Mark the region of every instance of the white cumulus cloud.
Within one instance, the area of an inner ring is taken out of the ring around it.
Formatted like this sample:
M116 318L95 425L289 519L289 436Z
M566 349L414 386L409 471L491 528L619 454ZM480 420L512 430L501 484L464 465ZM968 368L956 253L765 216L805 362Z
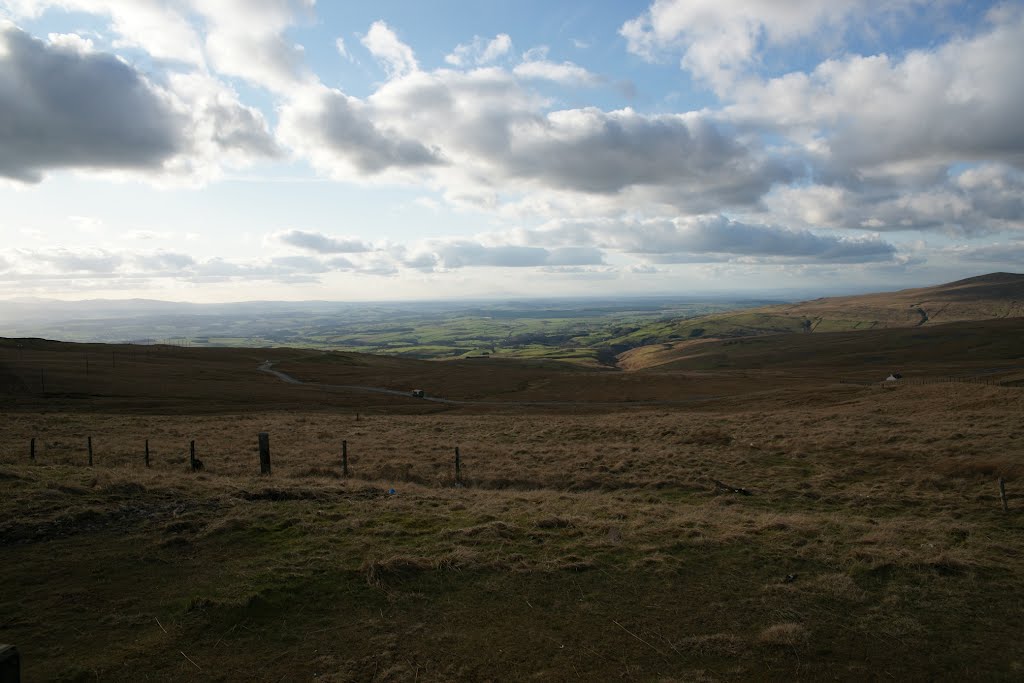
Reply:
M372 24L368 32L361 40L366 49L381 63L390 78L399 77L418 70L418 63L411 47L402 42L394 31L383 21L377 21Z
M445 57L446 62L457 67L483 65L496 61L509 53L512 47L512 41L509 35L503 33L490 40L475 35L471 43L459 44L450 54Z

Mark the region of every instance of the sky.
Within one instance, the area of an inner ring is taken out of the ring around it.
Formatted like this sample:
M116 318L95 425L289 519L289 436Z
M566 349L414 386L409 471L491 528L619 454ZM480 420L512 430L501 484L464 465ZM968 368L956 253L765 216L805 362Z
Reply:
M368 300L874 291L939 283L994 271L1024 271L1024 2L957 2L937 0L474 0L335 2L308 0L0 0L0 298L144 298L204 302L252 300Z

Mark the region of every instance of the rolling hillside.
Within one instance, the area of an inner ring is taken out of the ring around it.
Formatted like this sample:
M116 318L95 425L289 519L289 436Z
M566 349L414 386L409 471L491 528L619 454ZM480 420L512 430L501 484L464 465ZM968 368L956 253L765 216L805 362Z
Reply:
M658 374L673 370L712 372L740 370L812 377L819 379L880 380L893 370L901 370L907 379L926 377L997 377L1002 380L1024 377L1024 317L1002 320L966 321L925 328L897 328L812 334L779 334L729 339L705 340L642 347L624 355L622 365L627 369L645 370Z
M1024 317L1024 274L995 273L936 286L865 295L824 298L792 304L777 305L719 314L645 327L618 341L624 344L648 343L621 353L618 364L625 369L639 369L672 362L699 353L696 349L712 340L775 334L841 332L875 330L890 328L921 328L957 322Z

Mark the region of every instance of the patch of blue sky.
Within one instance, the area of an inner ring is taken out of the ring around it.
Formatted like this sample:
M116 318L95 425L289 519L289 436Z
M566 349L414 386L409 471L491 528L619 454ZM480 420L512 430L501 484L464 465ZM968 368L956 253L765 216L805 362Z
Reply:
M20 28L38 37L44 37L51 33L76 33L93 41L97 47L110 47L113 41L106 33L109 23L107 19L97 15L54 8L48 8L35 17L18 17L13 20Z

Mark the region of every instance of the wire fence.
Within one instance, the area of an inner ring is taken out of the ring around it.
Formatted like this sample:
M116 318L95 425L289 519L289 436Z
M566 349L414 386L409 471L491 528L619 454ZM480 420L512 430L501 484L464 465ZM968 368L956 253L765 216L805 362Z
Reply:
M198 439L181 440L166 438L140 440L136 443L119 434L106 434L95 440L92 436L77 434L28 438L21 453L7 445L0 454L0 465L17 465L22 464L116 469L137 468L164 473L174 471L198 473L210 470L217 475L238 476L279 473L276 466L283 463L286 478L325 477L344 479L381 479L416 483L465 486L470 482L464 476L465 461L459 445L454 446L454 458L450 446L445 455L439 450L419 459L420 471L413 473L413 462L393 463L375 447L361 454L351 453L348 439L330 443L321 443L318 449L292 447L291 439L283 438L277 442L284 448L275 447L274 470L271 464L271 441L269 432L259 432L249 447L239 446L237 439L231 439L231 447L227 447L224 439L207 441L206 453L200 453Z

